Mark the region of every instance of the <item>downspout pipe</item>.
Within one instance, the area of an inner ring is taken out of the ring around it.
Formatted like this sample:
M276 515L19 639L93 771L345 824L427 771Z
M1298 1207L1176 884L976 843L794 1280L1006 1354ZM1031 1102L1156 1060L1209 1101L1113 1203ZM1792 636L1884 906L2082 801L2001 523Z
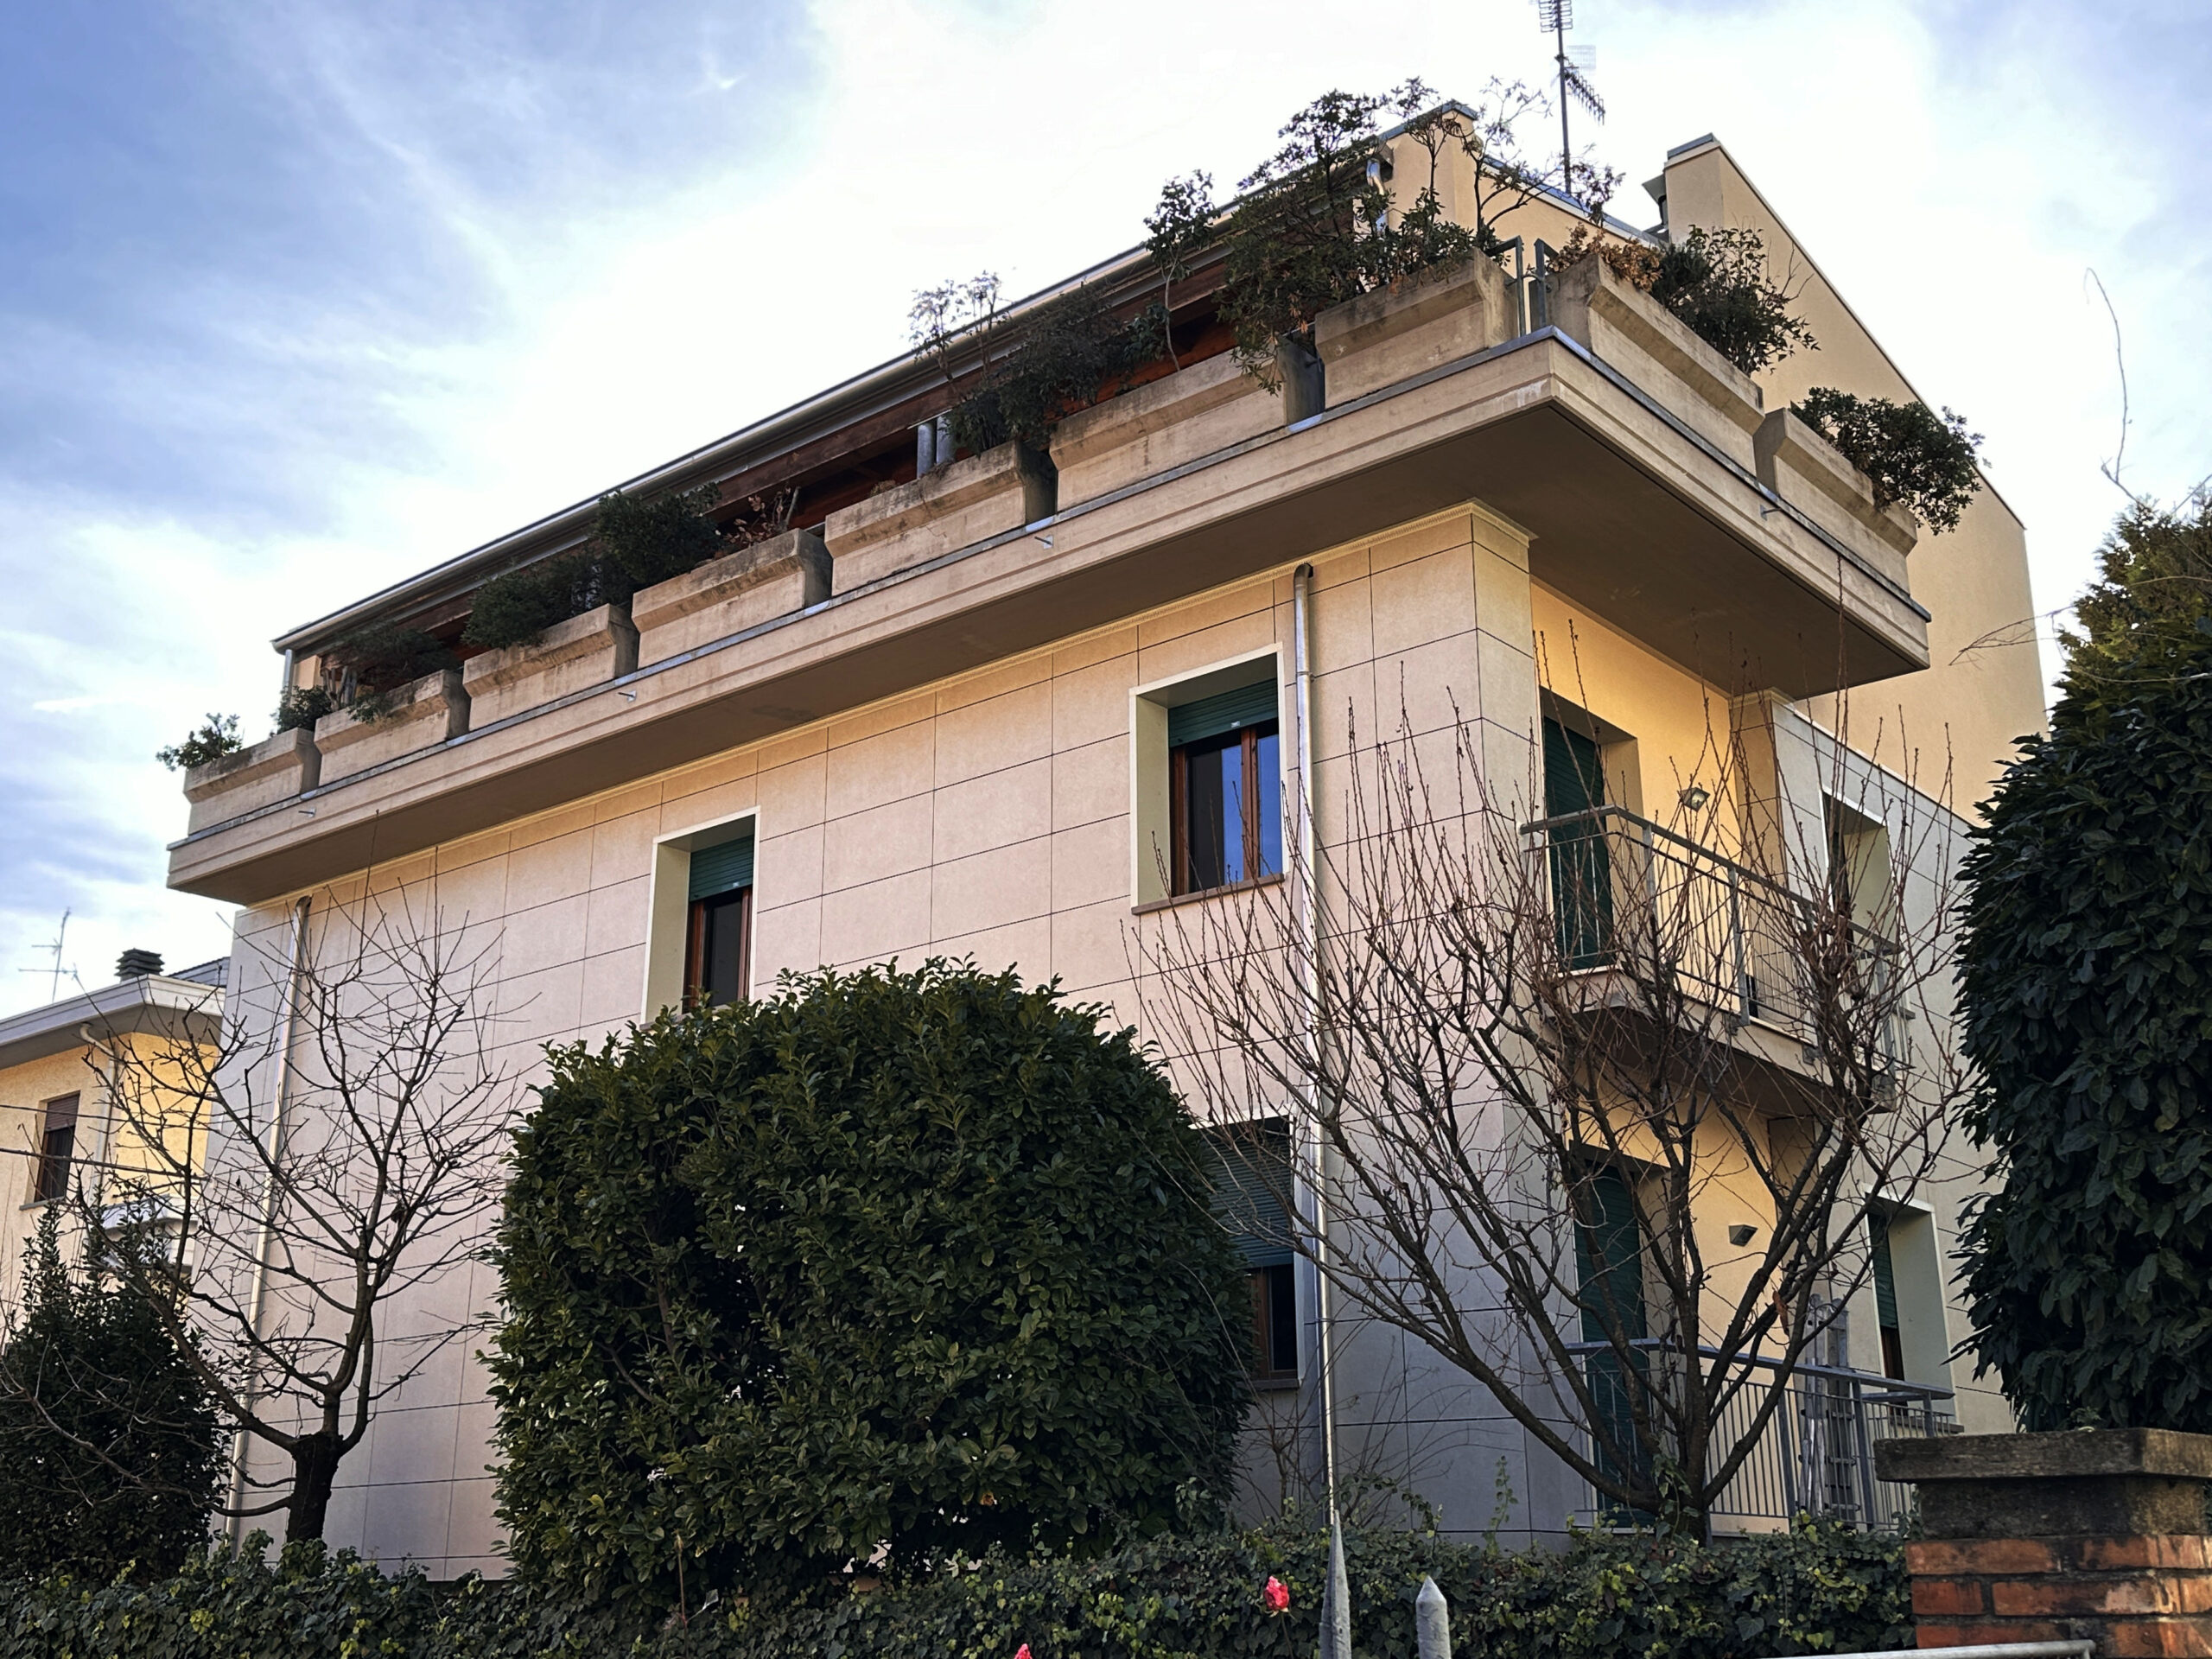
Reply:
M296 901L289 935L284 976L284 992L276 1048L278 1065L270 1127L263 1209L255 1251L250 1330L257 1338L265 1313L270 1258L279 1190L277 1166L284 1147L300 1000L301 980L304 971L311 899L304 894ZM243 1509L247 1481L248 1433L241 1425L234 1435L231 1509ZM243 1547L245 1516L233 1516L232 1528L233 1549ZM251 1372L246 1383L248 1405L253 1401Z
M1327 1270L1330 1213L1323 1173L1324 1145L1320 1130L1320 924L1314 803L1313 696L1312 666L1313 565L1302 563L1293 574L1294 707L1297 727L1296 832L1300 877L1296 894L1301 938L1306 1087L1306 1121L1309 1127L1315 1277L1316 1341L1324 1484L1331 1548L1320 1637L1321 1659L1351 1659L1350 1608L1338 1497L1336 1408L1333 1371L1332 1298Z

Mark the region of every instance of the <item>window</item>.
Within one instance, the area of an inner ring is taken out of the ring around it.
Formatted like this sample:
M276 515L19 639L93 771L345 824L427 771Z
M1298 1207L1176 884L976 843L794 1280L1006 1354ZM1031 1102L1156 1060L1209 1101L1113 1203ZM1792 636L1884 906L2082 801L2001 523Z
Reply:
M1168 710L1169 769L1173 893L1200 893L1280 874L1283 866L1281 785L1281 744L1275 685L1272 677Z
M1232 1236L1245 1264L1252 1311L1252 1377L1261 1384L1294 1385L1299 1372L1299 1318L1296 1274L1287 1206L1294 1179L1287 1122L1281 1119L1207 1131L1212 1155L1213 1206L1216 1216Z
M1605 804L1604 779L1599 747L1593 738L1547 715L1542 723L1545 817L1554 822L1548 836L1551 880L1561 964L1570 969L1596 968L1606 963L1612 918L1611 882L1605 823L1597 812Z
M66 1197L73 1160L79 1096L73 1093L44 1103L40 1149L35 1179L34 1202L50 1202Z
M1872 1218L1872 1269L1883 1376L1902 1381L1905 1376L1902 1331L1888 1217L1878 1215Z
M1650 1359L1646 1350L1632 1348L1625 1364L1614 1343L1639 1343L1648 1336L1643 1269L1643 1232L1630 1180L1615 1169L1586 1172L1574 1194L1578 1295L1582 1343L1608 1344L1585 1356L1586 1380L1595 1411L1592 1447L1599 1465L1611 1472L1619 1467L1616 1454L1625 1453L1637 1474L1650 1474L1649 1451L1636 1433L1637 1394L1645 1389ZM1608 1524L1620 1524L1628 1515L1617 1505L1608 1511Z
M749 830L740 836L690 852L683 988L685 1006L724 1006L744 999L749 979L754 841Z

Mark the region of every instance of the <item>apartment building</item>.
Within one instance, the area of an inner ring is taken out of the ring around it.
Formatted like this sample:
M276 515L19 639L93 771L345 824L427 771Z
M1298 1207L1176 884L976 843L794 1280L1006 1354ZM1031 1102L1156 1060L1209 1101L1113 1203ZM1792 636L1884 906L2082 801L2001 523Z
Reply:
M174 1156L191 1156L194 1119L189 1079L172 1065L182 1045L212 1057L219 1040L227 958L168 973L156 953L134 950L123 954L115 983L77 993L0 1020L0 1293L12 1299L22 1281L25 1249L49 1208L70 1206L80 1192L97 1202L117 1192L119 1175L136 1199L170 1168ZM156 1124L172 1126L169 1145L159 1151L148 1143L147 1132ZM77 1225L68 1218L64 1236L73 1236Z
M1888 827L1833 797L1896 802L1955 830L2043 708L2033 645L1961 649L2031 613L2022 526L1990 488L1942 536L1873 503L1867 481L1788 409L1814 383L1897 398L1912 389L1718 141L1680 147L1649 185L1663 236L1749 224L1792 271L1821 349L1750 378L1594 259L1540 287L1487 261L1338 308L1316 325L1320 385L1270 391L1243 372L1208 319L1204 273L1179 300L1179 364L1057 426L1046 466L1014 447L944 460L938 420L954 393L938 361L902 358L684 456L626 487L787 499L790 529L674 579L414 683L374 721L336 713L192 773L189 832L172 848L171 886L239 905L233 1017L273 1023L294 922L336 933L364 893L390 894L496 938L502 1039L524 1069L545 1043L602 1036L684 997L760 995L781 971L949 953L1017 969L1137 1020L1145 931L1196 906L1236 906L1283 872L1286 802L1307 791L1323 845L1343 839L1342 769L1379 726L1474 730L1495 783L1536 819L1577 804L1709 841L1721 866L1741 827L1684 819L1731 752L1760 756L1757 789L1815 827L1877 847ZM391 1402L341 1471L330 1538L443 1574L499 1566L483 1371L456 1346ZM1380 1446L1459 1531L1488 1525L1501 1462L1517 1499L1509 1531L1555 1534L1589 1497L1494 1406L1382 1331L1348 1332L1338 1356L1339 1434ZM1852 1366L1940 1395L1968 1426L2001 1427L2002 1404L1953 1374L1948 1355L1964 1328L1943 1277L1971 1168L1961 1160L1891 1221L1876 1284L1853 1309ZM318 683L365 626L397 622L453 639L492 575L579 545L594 519L590 499L280 638L289 686ZM1302 1400L1313 1373L1313 1285L1287 1260L1259 1260L1270 1380ZM1577 222L1571 203L1535 200L1504 228L1557 248ZM1083 274L1116 303L1158 288L1140 251ZM1547 788L1546 745L1574 755L1575 801ZM496 1282L480 1268L452 1303L488 1308ZM1469 181L1446 175L1446 208L1464 213Z

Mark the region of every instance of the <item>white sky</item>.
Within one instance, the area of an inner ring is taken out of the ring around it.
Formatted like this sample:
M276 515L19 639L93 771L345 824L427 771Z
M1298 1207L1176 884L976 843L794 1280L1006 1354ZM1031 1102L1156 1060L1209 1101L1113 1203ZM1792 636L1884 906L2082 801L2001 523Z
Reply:
M1164 176L1201 166L1231 185L1295 108L1330 86L1376 91L1416 73L1448 96L1550 67L1529 0L1373 10L1299 3L950 5L830 0L810 6L480 1L461 16L423 4L139 2L101 32L41 22L0 81L0 556L16 600L0 621L0 1009L45 1000L42 945L70 908L67 963L101 983L125 944L162 950L174 967L227 950L227 910L162 890L163 846L185 823L178 780L149 759L208 709L237 711L257 737L276 691L270 635L804 397L899 351L912 289L988 267L1020 294L1133 244ZM2196 218L2212 145L2212 25L2198 5L1649 4L1582 0L1576 20L1611 109L1598 149L1630 180L1615 211L1640 224L1656 216L1638 187L1675 143L1717 133L1923 392L1985 432L1992 478L2027 524L2039 607L2078 592L2120 496L2097 473L2120 441L2112 326L2084 278L2094 265L2119 309L2133 400L2126 477L2137 491L2171 497L2212 467L2201 388L2212 378L2212 240Z

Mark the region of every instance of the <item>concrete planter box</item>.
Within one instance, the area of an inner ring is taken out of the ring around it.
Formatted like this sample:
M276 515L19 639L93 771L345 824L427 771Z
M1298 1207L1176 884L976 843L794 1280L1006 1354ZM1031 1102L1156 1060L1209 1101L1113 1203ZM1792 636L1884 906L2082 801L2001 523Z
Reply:
M632 598L631 616L638 632L638 660L642 665L656 663L827 599L830 591L830 560L822 540L807 531L795 531L706 563L685 575L639 591Z
M604 605L547 629L536 643L485 652L467 661L461 671L472 728L480 729L502 719L632 672L638 663L638 636L625 604Z
M1426 273L1333 308L1314 320L1314 345L1325 369L1328 402L1337 407L1374 391L1503 342L1516 334L1516 321L1503 271L1490 258L1478 257L1457 267Z
M321 757L313 732L302 728L278 733L251 747L188 771L183 789L190 806L188 833L230 820L316 788L320 779Z
M1051 462L1022 454L1021 446L1008 443L937 470L829 515L823 539L832 562L834 590L842 594L895 572L964 548L1050 515L1054 505L1043 499Z
M319 720L315 729L315 743L322 756L321 781L327 785L397 757L435 746L465 733L468 729L471 703L458 668L428 675L388 695L385 712L368 719L343 709Z
M1905 556L1916 543L1920 527L1916 519L1899 505L1875 508L1872 485L1831 442L1787 408L1768 414L1753 436L1757 468L1760 480L1783 499L1899 581L1905 581Z
M1281 427L1282 401L1243 372L1233 354L1224 352L1062 420L1052 438L1052 456L1058 472L1060 501L1071 506Z
M1877 1471L1882 1479L1914 1483L1919 1490L1923 1531L1931 1538L2202 1534L2206 1526L2205 1491L2212 1483L2212 1436L2151 1428L1968 1436L1884 1441L1874 1446Z
M1755 467L1752 438L1765 417L1760 388L1662 305L1616 276L1601 257L1586 257L1554 279L1549 310L1554 326L1635 382L1747 470Z

